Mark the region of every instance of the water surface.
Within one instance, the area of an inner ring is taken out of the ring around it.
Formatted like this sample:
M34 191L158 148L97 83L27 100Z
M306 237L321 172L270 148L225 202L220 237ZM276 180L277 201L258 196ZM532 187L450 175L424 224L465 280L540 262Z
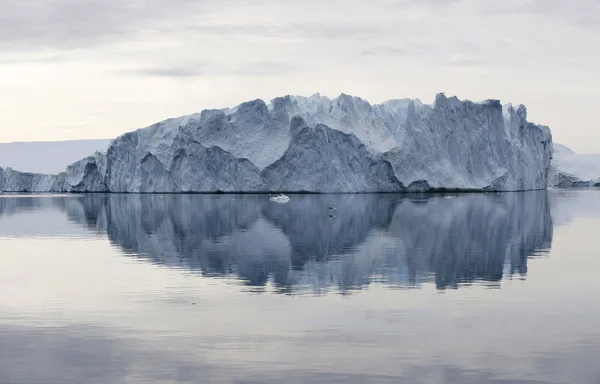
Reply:
M185 382L232 383L600 383L600 317L597 239L600 228L600 191L551 191L497 194L466 194L451 196L354 195L294 195L288 204L271 203L265 195L0 195L0 383L162 383Z

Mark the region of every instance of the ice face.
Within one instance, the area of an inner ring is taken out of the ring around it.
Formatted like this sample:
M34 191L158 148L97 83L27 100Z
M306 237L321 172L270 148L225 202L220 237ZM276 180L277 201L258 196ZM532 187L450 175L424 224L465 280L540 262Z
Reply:
M75 192L387 192L424 191L441 189L510 191L547 188L552 152L552 137L549 128L527 122L527 112L524 106L502 106L497 99L476 103L438 94L433 105L422 104L419 100L399 99L373 105L358 97L343 94L333 99L316 94L310 97L286 96L274 99L268 104L261 100L248 101L232 108L203 111L197 114L167 120L123 135L113 140L106 154L99 153L71 165L65 173L55 176L29 176L3 172L0 185L8 185L9 189L54 189Z
M60 191L63 189L61 183L62 177L54 175L35 174L16 171L11 168L0 168L0 191L7 192L47 192Z

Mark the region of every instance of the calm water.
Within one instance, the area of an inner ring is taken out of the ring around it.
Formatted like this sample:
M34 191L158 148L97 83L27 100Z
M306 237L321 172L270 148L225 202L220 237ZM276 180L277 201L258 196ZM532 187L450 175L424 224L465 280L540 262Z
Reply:
M389 195L301 195L282 205L269 201L267 196L126 195L0 196L0 383L336 383L600 383L600 191L551 191L523 193L417 197ZM328 211L328 205L338 207L333 218Z

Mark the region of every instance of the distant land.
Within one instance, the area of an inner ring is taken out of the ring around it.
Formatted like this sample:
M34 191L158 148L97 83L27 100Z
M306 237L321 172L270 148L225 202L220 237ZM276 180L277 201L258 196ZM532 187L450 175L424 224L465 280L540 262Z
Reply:
M111 139L90 139L88 140L52 141L26 142L0 143L0 167L5 168L9 167L22 172L27 172L47 174L57 174L64 171L67 166L98 151L106 151L110 143Z

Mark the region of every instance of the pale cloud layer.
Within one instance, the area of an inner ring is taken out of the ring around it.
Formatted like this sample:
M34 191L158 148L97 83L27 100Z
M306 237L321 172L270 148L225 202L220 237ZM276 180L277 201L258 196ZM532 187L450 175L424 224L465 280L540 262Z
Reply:
M393 98L412 97L431 102L438 91L473 100L492 98L528 105L531 120L551 126L555 139L580 152L600 152L600 132L595 106L600 98L600 0L509 0L497 1L465 0L251 0L0 0L0 142L112 137L169 117L196 112L206 108L225 107L256 98L270 99L285 94L325 94L333 97L342 92L361 96L374 103Z

